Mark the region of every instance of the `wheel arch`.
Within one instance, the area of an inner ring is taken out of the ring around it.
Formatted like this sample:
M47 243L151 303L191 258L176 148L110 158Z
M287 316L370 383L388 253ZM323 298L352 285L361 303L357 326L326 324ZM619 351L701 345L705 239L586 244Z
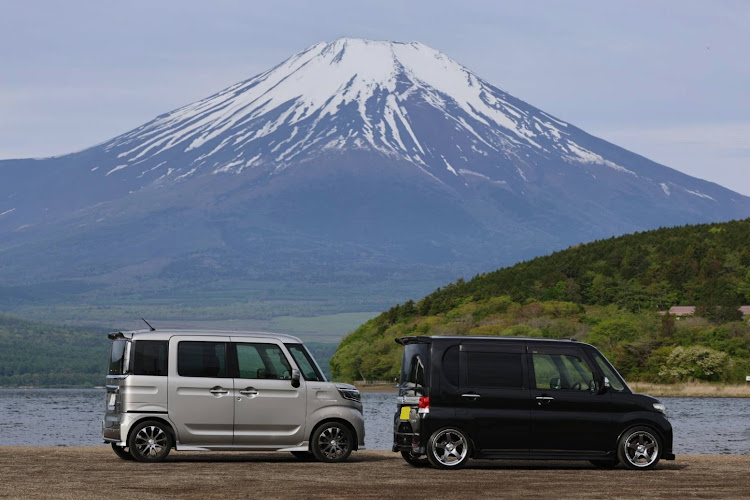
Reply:
M308 447L310 448L312 445L312 436L317 428L318 428L322 425L329 423L338 423L342 424L352 433L353 441L353 449L354 451L358 450L359 437L356 430L352 424L352 423L343 418L337 417L328 417L322 419L314 424L311 428L309 433L307 437L309 443Z
M659 453L660 457L665 451L665 445L666 439L662 431L659 427L649 420L644 420L640 421L631 421L624 425L618 434L615 443L615 452L623 436L632 429L639 427L646 427L657 435L661 442Z
M164 418L160 416L154 415L144 415L133 421L129 427L127 436L124 442L128 443L134 429L140 424L146 421L153 421L158 422L164 424L171 436L175 447L177 444L177 434L171 422Z

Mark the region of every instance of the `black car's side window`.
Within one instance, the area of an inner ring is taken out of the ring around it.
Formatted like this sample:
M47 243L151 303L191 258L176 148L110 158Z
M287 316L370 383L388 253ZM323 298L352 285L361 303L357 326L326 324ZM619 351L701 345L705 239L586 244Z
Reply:
M594 391L596 387L592 371L583 359L571 354L546 354L532 353L535 385L536 389L547 389L556 390L560 389L571 390Z
M466 370L468 387L485 388L509 388L518 389L523 388L523 376L522 353L492 352L481 352L473 351L467 353L467 366Z

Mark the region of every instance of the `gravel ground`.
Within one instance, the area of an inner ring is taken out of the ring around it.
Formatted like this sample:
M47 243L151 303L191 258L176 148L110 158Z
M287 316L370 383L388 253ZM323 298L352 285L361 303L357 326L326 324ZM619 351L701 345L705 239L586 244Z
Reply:
M334 465L299 461L288 453L219 453L172 452L165 463L144 464L118 459L109 447L68 448L64 447L0 447L0 498L100 498L131 499L170 498L337 499L403 499L548 498L552 499L679 498L750 498L750 456L714 455L679 455L676 461L662 461L654 471L600 470L583 462L545 462L473 461L462 471L445 471L411 467L396 454L382 451L362 451L353 453L347 462Z

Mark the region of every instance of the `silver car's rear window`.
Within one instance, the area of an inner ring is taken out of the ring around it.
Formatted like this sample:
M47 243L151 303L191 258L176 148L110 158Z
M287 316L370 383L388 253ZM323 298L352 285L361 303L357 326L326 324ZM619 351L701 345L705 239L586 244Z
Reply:
M123 361L128 341L126 340L114 340L111 346L109 366L108 375L122 375L124 372L123 365Z

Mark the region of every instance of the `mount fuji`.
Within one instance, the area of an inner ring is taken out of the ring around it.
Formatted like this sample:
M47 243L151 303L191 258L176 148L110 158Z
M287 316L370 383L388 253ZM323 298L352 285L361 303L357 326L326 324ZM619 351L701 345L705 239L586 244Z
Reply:
M506 93L438 51L420 44L341 39L311 46L269 70L207 98L162 115L133 130L86 150L58 157L0 161L0 276L6 298L33 284L72 282L113 290L142 288L168 297L171 290L222 282L257 281L328 283L402 282L414 278L437 285L440 281L495 268L578 243L656 227L750 217L750 199L718 185L693 178L597 138Z

